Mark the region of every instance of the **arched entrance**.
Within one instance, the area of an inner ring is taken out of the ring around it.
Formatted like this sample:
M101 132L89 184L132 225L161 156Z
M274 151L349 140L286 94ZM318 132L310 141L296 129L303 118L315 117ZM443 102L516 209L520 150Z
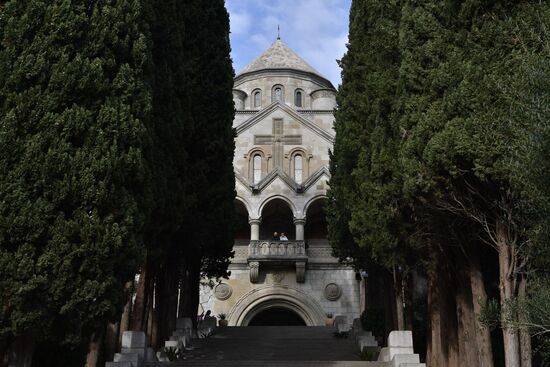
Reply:
M276 198L269 201L263 208L261 214L262 220L260 230L260 239L264 240L272 238L274 232L278 232L279 236L283 231L289 240L295 239L295 229L293 221L294 216L291 208L287 202L280 198Z
M324 325L325 319L325 313L317 301L305 293L296 289L278 286L268 285L251 291L238 300L228 315L230 326L248 326L258 315L265 314L261 317L269 317L270 311L283 309L288 310L299 316L306 326L317 326ZM276 317L272 312L270 317Z
M306 326L305 321L295 312L289 309L281 307L273 307L264 310L258 313L252 318L248 324L248 326Z

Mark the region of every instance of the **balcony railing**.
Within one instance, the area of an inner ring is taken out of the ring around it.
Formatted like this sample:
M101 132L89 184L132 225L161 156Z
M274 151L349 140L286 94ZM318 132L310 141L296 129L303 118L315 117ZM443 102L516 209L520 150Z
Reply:
M306 264L308 258L304 241L260 241L250 241L248 248L248 263L250 270L250 281L257 284L259 277L259 273L260 263L290 263L295 264L296 270L296 282L303 283L305 279Z
M294 261L299 260L307 260L306 246L304 241L263 241L251 241L249 247L248 260L270 261L271 260L277 261L286 260Z

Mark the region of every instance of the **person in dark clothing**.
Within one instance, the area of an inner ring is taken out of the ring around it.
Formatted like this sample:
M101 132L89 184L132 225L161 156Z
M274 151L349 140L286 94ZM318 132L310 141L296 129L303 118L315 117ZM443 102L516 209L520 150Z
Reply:
M278 241L279 239L279 237L278 232L274 232L272 239L273 240L274 240Z

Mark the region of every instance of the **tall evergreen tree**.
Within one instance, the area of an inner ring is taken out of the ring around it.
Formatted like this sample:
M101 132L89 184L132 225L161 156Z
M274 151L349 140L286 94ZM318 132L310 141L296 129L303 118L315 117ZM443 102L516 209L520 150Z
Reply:
M154 198L159 197L150 220L148 261L142 268L132 318L132 329L146 330L147 304L152 305L152 283L155 282L158 343L163 342L175 326L179 290L179 315L195 318L198 306L199 284L202 276L215 277L226 276L233 242L233 223L234 177L232 164L234 147L232 123L234 110L232 98L233 71L229 54L229 19L222 1L203 2L199 1L154 1L151 5L151 30L153 41L153 114L156 126L153 154Z
M198 307L199 285L200 276L215 277L226 277L233 244L235 181L232 163L234 154L234 131L232 127L234 112L232 95L233 77L233 70L230 57L229 30L229 17L222 0L211 1L206 4L200 0L188 2L184 10L185 25L189 31L184 41L187 54L185 66L189 72L186 79L186 89L190 94L185 107L193 127L190 133L190 167L188 174L192 177L190 189L195 199L194 206L183 224L183 231L181 238L189 269L194 269L194 278L188 279L192 286L187 297L193 297L184 310L185 314L194 318Z
M441 1L421 2L407 1L396 4L395 15L383 14L384 20L372 19L372 14L380 14L380 4L374 1L354 1L352 7L349 50L343 61L343 79L335 125L337 134L333 158L329 217L332 242L338 254L361 261L370 256L384 265L397 255L408 261L422 259L430 278L428 295L431 331L428 348L428 362L432 365L492 365L491 344L487 330L476 321L480 300L487 297L479 258L489 258L500 272L500 298L504 317L509 301L525 291L527 270L537 266L533 254L544 260L547 246L541 235L545 233L546 193L547 174L534 162L548 152L540 142L545 130L542 86L525 75L545 75L543 63L525 63L527 59L543 59L547 56L546 29L543 24L548 23L548 4L538 2L468 2ZM525 331L507 327L503 324L507 366L530 366L530 342ZM388 43L368 49L366 40L372 32L382 39L392 27L379 27L391 20L400 33L393 64L386 64L384 57ZM372 83L383 73L376 68L375 59L384 65L384 83ZM379 113L379 100L389 101L390 113ZM484 243L497 250L496 255L485 251ZM392 70L398 70L397 84ZM457 292L448 292L451 283Z
M149 62L149 41L143 26L143 10L139 1L32 1L6 1L0 16L1 47L0 52L0 212L0 337L9 339L20 356L32 357L32 343L51 340L73 347L86 342L94 332L99 334L107 321L117 315L124 301L124 283L133 277L143 254L143 226L147 210L146 189L149 176L144 154L149 145L148 135L151 100L149 88L143 77Z

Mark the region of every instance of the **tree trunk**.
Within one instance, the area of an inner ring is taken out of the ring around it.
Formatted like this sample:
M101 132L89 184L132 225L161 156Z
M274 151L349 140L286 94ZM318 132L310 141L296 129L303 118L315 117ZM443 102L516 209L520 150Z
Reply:
M516 329L510 326L506 320L508 316L507 315L508 302L513 299L516 294L515 274L514 273L513 245L510 240L508 232L508 227L500 221L496 221L496 237L499 255L499 283L501 311L503 340L504 341L505 367L516 367L520 366L520 354L518 333Z
M31 367L33 358L34 351L36 346L34 338L31 332L27 331L27 332L19 336L15 337L14 341L9 351L8 364L9 367Z
M446 365L443 360L443 353L441 339L440 301L438 284L436 271L433 271L428 274L428 311L429 323L426 360L427 367L445 367Z
M154 284L151 284L150 290L148 298L149 298L149 302L147 304L147 327L146 334L148 342L148 346L152 346L156 345L154 338L154 331L153 333L154 325L153 319L154 317L154 306L153 308L154 302L153 303L154 297Z
M393 280L394 286L396 314L397 320L397 330L404 330L405 328L404 312L403 305L403 301L402 286L403 288L402 279L402 274L399 273L394 265L393 270Z
M104 355L104 360L108 361L112 361L117 350L118 332L120 327L118 323L112 323L108 322L106 328L103 347Z
M446 359L446 366L451 367L461 367L460 363L458 334L457 309L454 293L454 285L449 275L450 270L446 267L440 267L438 273L438 284L440 297L441 337L443 345L444 355Z
M200 275L201 259L198 255L193 257L189 256L186 260L189 262L185 265L187 270L184 274L182 286L182 291L180 299L181 309L180 307L182 317L189 317L193 322L193 327L197 328L197 316L200 294Z
M0 367L7 367L8 365L8 349L10 342L9 344L8 338L0 338Z
M136 291L136 295L131 315L130 329L134 331L144 331L146 326L145 321L144 322L146 316L145 313L148 291L149 286L148 285L150 276L148 266L148 262L146 259L146 264L142 268L137 285Z
M532 355L531 338L527 328L522 326L519 331L520 346L521 356L521 367L532 367ZM518 287L518 295L520 299L525 299L526 296L527 280L526 276L521 276ZM526 321L525 316L522 312L518 315L520 324L524 323Z
M127 291L128 298L127 302L124 307L121 317L118 342L117 350L120 350L122 341L122 336L124 332L129 330L129 326L131 314L132 302L132 292L131 292L133 285L133 281L131 281L126 283L125 288L126 293Z
M468 256L470 264L469 269L469 275L472 293L473 309L475 314L476 336L476 341L479 353L478 354L478 362L480 367L493 367L494 364L492 350L491 337L489 328L482 324L479 319L479 315L481 314L481 307L488 301L480 265L478 253L474 251L468 251Z
M472 291L470 285L470 281L466 271L468 270L463 254L457 254L457 268L458 266L456 299L459 343L461 366L481 367L478 357L480 353L476 339L476 329L475 316L473 308L472 295Z
M104 338L100 335L93 334L90 341L86 361L85 367L98 367L98 362L100 357L101 351L101 346Z
M165 341L169 339L170 335L175 328L176 324L178 282L177 269L175 269L175 265L171 263L167 263L160 271L160 275L157 279L155 301L156 299L157 321L157 347Z

